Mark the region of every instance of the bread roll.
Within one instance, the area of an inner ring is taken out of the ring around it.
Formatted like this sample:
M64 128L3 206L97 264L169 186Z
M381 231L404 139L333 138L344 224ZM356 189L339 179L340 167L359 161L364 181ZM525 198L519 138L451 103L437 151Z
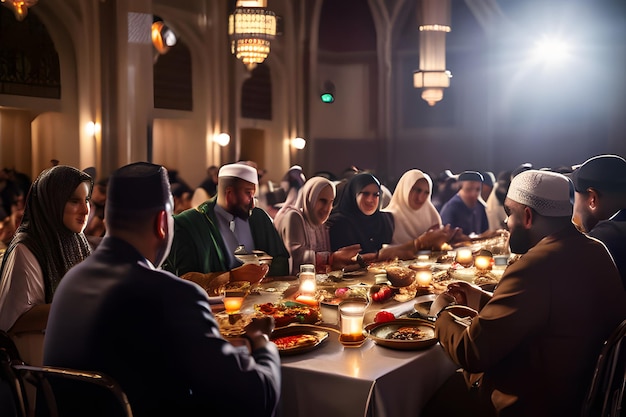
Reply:
M404 287L408 286L412 284L415 278L415 271L407 267L397 266L388 266L386 269L388 279L394 287Z

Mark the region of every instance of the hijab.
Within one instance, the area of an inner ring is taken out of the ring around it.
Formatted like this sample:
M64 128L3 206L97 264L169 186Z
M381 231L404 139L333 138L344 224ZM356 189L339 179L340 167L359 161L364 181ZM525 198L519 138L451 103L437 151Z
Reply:
M393 221L391 214L380 212L381 198L379 198L379 208L371 215L367 215L362 212L357 203L357 198L360 192L368 185L375 184L382 198L381 185L377 178L368 173L359 173L352 177L346 185L343 191L339 202L329 218L331 243L333 250L356 243L360 244L364 253L372 253L378 251L383 244L391 242L393 231Z
M432 181L429 175L417 169L411 169L403 174L396 187L390 202L385 211L392 213L394 218L394 230L392 243L397 244L405 243L418 237L434 225L441 225L441 218L431 201L432 187ZM409 195L416 182L423 178L428 182L429 194L422 207L416 210L412 209L409 203Z
M33 254L42 269L46 303L51 302L53 294L60 280L71 267L79 263L92 252L84 234L71 232L64 224L63 220L65 205L78 186L83 182L88 182L90 197L93 186L93 180L89 175L73 167L62 165L58 165L51 168L44 170L32 184L27 197L22 221L7 250L7 254L14 249L17 244L24 244ZM4 262L0 271L0 277L4 266ZM8 259L5 253L4 260Z
M322 190L327 187L331 187L334 197L336 192L334 183L323 177L313 177L308 180L299 191L295 203L289 206L285 206L284 214L290 211L295 211L302 217L309 248L317 251L330 249L330 243L327 229L324 223L315 215L315 205ZM282 224L287 216L282 215L276 218L275 223L277 230L281 231L283 229Z

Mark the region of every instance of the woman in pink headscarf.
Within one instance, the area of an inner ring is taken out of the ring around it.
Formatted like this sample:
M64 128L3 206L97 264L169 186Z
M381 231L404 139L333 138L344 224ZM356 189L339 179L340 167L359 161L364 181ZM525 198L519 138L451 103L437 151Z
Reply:
M313 177L306 182L299 192L295 203L284 207L282 215L276 219L274 224L282 238L285 245L290 254L291 272L294 274L298 272L301 264L308 263L315 264L315 252L330 252L331 248L328 230L325 224L331 212L336 193L334 184L326 178L320 177ZM356 262L353 260L362 248L357 244L342 248L332 253L331 265L336 269Z
M442 223L441 217L431 201L432 187L432 181L429 175L417 169L411 169L403 174L396 187L390 202L384 211L392 213L394 220L394 230L392 240L392 244L400 244L414 239L421 235L430 229L441 227Z

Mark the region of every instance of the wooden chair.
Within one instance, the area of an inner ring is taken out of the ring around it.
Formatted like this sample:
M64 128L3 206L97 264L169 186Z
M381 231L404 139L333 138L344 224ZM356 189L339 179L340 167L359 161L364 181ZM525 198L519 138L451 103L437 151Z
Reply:
M605 343L597 361L592 381L583 405L581 417L626 417L626 409L622 406L626 382L626 320L624 320L613 332Z

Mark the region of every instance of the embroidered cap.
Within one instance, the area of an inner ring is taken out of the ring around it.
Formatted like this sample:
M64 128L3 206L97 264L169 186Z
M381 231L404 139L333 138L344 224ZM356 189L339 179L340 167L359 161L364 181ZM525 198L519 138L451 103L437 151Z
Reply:
M570 190L574 189L568 178L561 174L548 171L528 170L520 173L512 179L507 195L507 198L532 208L542 215L549 217L560 217L572 215L572 203L570 197Z
M218 174L218 178L223 177L236 177L254 184L258 186L258 172L254 167L240 163L235 163L231 164L228 164L221 167Z

